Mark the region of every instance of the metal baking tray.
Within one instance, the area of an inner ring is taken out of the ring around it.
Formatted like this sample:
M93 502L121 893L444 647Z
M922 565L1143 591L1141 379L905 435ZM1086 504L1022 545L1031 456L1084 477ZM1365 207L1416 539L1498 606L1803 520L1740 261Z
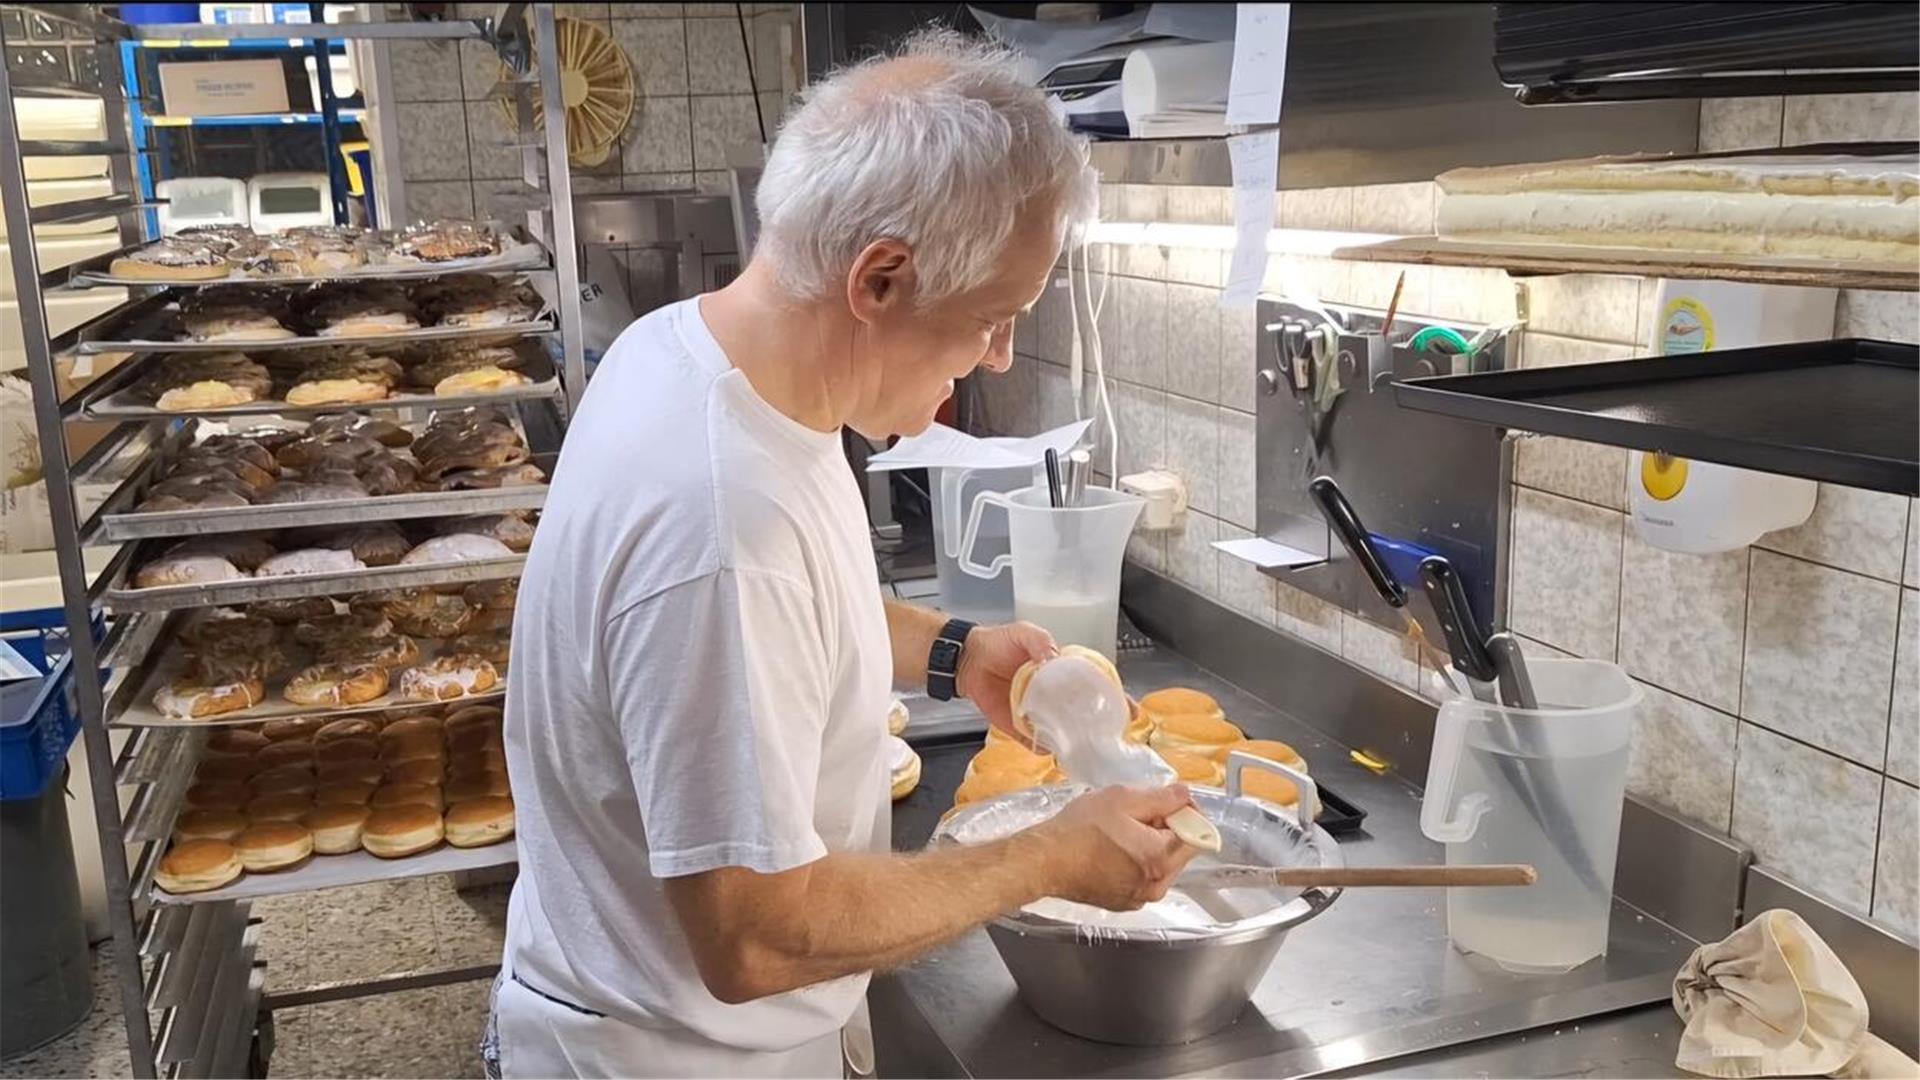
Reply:
M395 859L384 859L359 851L344 855L316 855L294 869L270 873L247 873L228 886L204 892L175 895L154 884L151 894L156 903L181 905L262 898L392 880L490 868L517 863L517 843L512 839L483 847L461 849L444 844L426 853Z
M132 337L124 339L88 339L76 346L80 354L119 353L123 352L208 353L241 352L249 354L340 345L402 345L445 340L468 340L481 344L551 333L556 329L551 313L544 312L530 320L483 327L436 325L381 334L342 336L305 335L272 340L220 341L169 340ZM159 327L147 326L136 332L154 333Z
M550 265L545 248L521 227L506 228L496 223L489 223L512 243L495 255L430 263L370 264L342 272L316 276L294 276L258 277L245 275L237 271L224 278L196 281L115 277L105 269L84 271L74 274L70 280L70 288L85 288L99 286L161 288L202 288L220 285L245 284L265 287L354 280L417 280L459 273L489 273L548 269Z
M1838 339L1583 365L1404 380L1393 385L1400 406L1503 427L1905 495L1920 495L1920 345L1861 339Z
M281 718L346 716L436 704L403 700L392 691L360 705L342 707L306 706L287 701L280 693L285 681L296 669L290 666L268 678L264 699L252 707L204 719L182 719L163 716L151 704L152 695L180 673L186 660L177 641L170 639L149 656L135 690L117 715L109 716L112 727L206 728L250 725ZM507 671L496 668L500 680L488 691L438 703L443 706L494 701L505 694ZM425 660L442 653L445 643L430 639L417 639Z
M164 545L147 545L153 550L140 553L142 558L129 560L103 593L103 601L115 611L161 611L203 607L239 605L261 601L337 595L383 590L459 584L515 577L524 565L526 555L435 564L385 566L338 572L240 579L211 583L135 588L130 583L133 564L158 556Z
M171 411L158 409L138 388L139 381L152 366L163 362L164 354L154 354L121 365L107 377L111 383L85 405L82 415L92 419L124 420L200 416L220 418L235 416L298 415L413 407L445 408L554 397L561 393L561 384L553 361L537 342L521 338L514 347L524 358L520 371L534 381L499 391L461 395L437 396L431 391L399 392L378 401L358 403L334 403L306 406L293 405L272 398L219 409ZM329 339L326 344L354 344L360 339Z
M462 491L419 492L320 502L257 505L210 510L134 511L155 479L165 475L175 456L194 441L192 434L202 421L191 421L175 430L148 461L98 508L91 543L121 543L141 539L170 538L388 520L469 516L519 510L537 510L544 504L549 488L546 484ZM551 425L521 425L534 452L531 460L551 477L559 452L542 446Z

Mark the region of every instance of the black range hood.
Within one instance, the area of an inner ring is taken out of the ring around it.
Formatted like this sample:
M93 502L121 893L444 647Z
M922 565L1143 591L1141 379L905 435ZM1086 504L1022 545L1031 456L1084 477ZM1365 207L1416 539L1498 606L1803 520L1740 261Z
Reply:
M1496 3L1493 64L1523 104L1563 104L1654 99L1914 90L1920 87L1920 5L1913 3L1785 3Z

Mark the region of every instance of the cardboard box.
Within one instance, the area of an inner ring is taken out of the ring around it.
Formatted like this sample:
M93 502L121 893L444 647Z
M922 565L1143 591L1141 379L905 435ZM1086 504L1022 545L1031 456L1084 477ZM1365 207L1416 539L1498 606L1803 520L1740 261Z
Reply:
M162 63L158 65L165 114L169 116L214 116L287 112L289 108L286 76L281 62L276 59Z

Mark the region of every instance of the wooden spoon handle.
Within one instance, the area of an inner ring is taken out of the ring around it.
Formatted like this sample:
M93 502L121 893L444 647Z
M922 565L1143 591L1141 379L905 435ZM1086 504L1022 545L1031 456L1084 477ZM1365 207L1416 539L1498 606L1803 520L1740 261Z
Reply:
M1183 875L1180 883L1216 887L1269 884L1290 887L1439 887L1522 886L1534 884L1538 877L1533 866L1522 864L1491 864L1487 865L1437 866L1305 867L1283 868L1228 866L1202 868Z
M1190 805L1181 808L1166 818L1166 826L1189 846L1203 852L1216 853L1221 850L1222 840L1217 828L1197 809Z

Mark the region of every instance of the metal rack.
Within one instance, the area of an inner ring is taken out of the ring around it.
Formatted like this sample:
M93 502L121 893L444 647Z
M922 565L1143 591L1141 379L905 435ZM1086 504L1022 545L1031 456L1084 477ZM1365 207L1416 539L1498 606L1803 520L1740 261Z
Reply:
M188 607L233 599L225 593L141 598L118 591L138 547L164 537L364 520L372 512L390 518L464 515L540 506L545 486L248 508L262 513L132 513L140 494L211 414L116 414L99 403L167 349L142 345L121 371L63 401L57 363L97 352L88 342L121 341L186 285L159 283L135 287L126 301L59 336L49 332L47 297L78 288L125 250L152 238L139 183L142 143L130 128L122 44L189 39L206 32L200 27L125 25L88 5L0 5L0 189L68 626L86 626L101 612L113 615L103 639L72 634L72 669L106 671L105 680L75 679L100 842L118 986L134 1076L199 1077L245 1074L260 1017L273 1009L487 977L492 965L268 994L255 952L257 931L248 901L262 895L513 862L511 844L441 859L342 861L309 878L307 868L251 887L178 897L154 891L152 879L206 736L199 727L132 727L117 754L111 736ZM558 341L558 382L506 401L546 467L585 385L579 280L553 4L510 5L505 20L315 25L319 50L333 40L483 40L519 75L502 89L514 99L525 182L544 198L527 216L527 234L549 254L540 265L487 271L542 279L554 321L521 329L525 340ZM112 195L80 202L30 207L23 156L109 155ZM43 96L103 99L109 136L103 141L23 141L14 101ZM58 270L42 271L33 234L37 225L110 216L117 220L119 249ZM389 574L258 583L260 596L358 592L396 579ZM440 584L516 573L518 559L401 570L410 583ZM104 418L117 426L93 448L75 459L67 452L67 424ZM96 577L86 571L84 548L113 542L125 545ZM223 40L285 38L285 26L221 27ZM106 501L83 513L75 488L82 484L112 487ZM377 402L359 411L394 411Z

